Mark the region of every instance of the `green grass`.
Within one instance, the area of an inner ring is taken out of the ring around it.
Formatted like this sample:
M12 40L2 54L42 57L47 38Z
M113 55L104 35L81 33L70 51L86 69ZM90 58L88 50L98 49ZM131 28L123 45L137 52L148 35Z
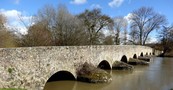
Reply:
M26 90L26 89L14 88L0 88L0 90Z

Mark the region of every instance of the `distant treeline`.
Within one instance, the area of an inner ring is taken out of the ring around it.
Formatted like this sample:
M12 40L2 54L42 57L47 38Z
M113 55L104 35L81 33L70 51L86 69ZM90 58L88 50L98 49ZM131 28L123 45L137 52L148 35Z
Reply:
M145 45L153 38L150 38L150 33L155 30L159 30L158 37L157 48L164 50L166 52L171 50L173 42L173 26L168 26L166 17L154 11L154 9L150 7L142 7L131 12L128 18L123 17L125 16L120 16L112 18L102 13L101 9L96 8L91 10L86 10L81 13L76 15L72 15L64 5L58 5L58 7L54 7L50 5L46 5L39 10L33 17L31 21L32 24L28 26L20 16L20 22L24 24L27 29L27 34L21 34L18 29L12 30L10 28L6 27L7 19L1 12L0 15L0 48L11 47L22 47L45 46L57 46L88 45L125 45L130 44L141 45Z

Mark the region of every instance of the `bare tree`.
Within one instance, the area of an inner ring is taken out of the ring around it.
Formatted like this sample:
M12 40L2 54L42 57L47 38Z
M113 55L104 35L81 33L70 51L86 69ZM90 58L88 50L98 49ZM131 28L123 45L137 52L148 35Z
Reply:
M126 45L127 44L128 36L127 37L128 33L127 29L124 29L123 36L123 44Z
M114 43L114 36L110 35L108 36L106 36L103 43L105 45L113 45Z
M49 29L52 29L55 24L57 12L55 8L51 5L45 5L44 7L39 10L38 11L36 17L35 15L36 19L35 17L35 22L39 22L42 21L46 22L48 28L49 26Z
M122 39L124 43L126 43L127 37L127 21L128 20L124 19L124 17L115 17L114 20L114 24L115 38L115 44L118 45L119 45L121 41L119 40L121 40L120 35L120 34L123 30L124 34L124 35Z
M84 26L83 22L80 20L75 16L71 15L65 6L61 5L58 8L55 24L53 31L54 35L57 45L85 45L89 42L86 41L88 41L88 37L83 26Z
M5 16L4 15L0 13L0 28L1 30L4 29L5 26L4 26L7 20Z
M136 29L138 33L137 33L139 37L139 44L144 45L150 33L154 30L159 29L161 25L165 24L166 20L164 16L160 14L155 12L152 8L144 7L143 7L139 8L139 9L132 12L133 16L129 19L131 19L131 27L136 27Z
M92 44L96 44L96 43L98 40L99 36L98 36L101 30L108 29L110 29L111 28L113 24L113 20L109 17L105 15L102 14L100 9L94 9L92 10L87 10L79 15L78 16L84 23L84 24L86 28L86 30L89 35L89 39L91 46Z
M62 45L60 46L69 45L83 45L87 44L88 39L87 35L84 30L83 26L84 26L82 21L80 20L75 16L71 14L70 13L64 5L59 5L57 9L49 5L46 5L45 7L40 10L39 11L37 17L36 15L37 21L42 21L46 22L47 29L51 32L52 37L54 45Z
M173 49L172 45L173 43L173 25L171 26L163 26L163 28L164 29L160 30L158 39L159 37L161 44L161 45L165 54L167 52L172 49Z
M52 37L51 33L47 28L45 22L38 22L34 24L35 25L30 26L27 34L25 36L24 34L20 43L21 46L25 46L29 47L36 46L48 46L53 45L52 42Z
M8 23L5 21L7 21L6 17L2 14L0 14L0 46L1 48L10 47L15 47L16 46L14 38L14 36L13 32L9 31L9 30L6 26L5 24Z
M131 30L129 34L130 35L129 42L136 45L137 44L139 44L139 33L137 29L137 27L131 27Z

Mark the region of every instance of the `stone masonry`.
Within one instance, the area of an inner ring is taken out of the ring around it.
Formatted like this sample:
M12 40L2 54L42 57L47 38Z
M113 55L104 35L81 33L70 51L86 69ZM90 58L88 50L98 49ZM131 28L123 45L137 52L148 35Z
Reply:
M54 74L59 71L66 71L70 72L76 79L76 70L80 64L82 64L85 62L91 63L95 66L97 67L101 61L106 60L110 65L112 68L112 64L116 61L120 61L122 57L122 56L126 55L127 59L132 58L135 54L139 57L142 52L145 56L146 53L155 53L156 55L160 53L160 52L152 49L152 48L144 46L130 45L94 45L92 46L60 46L38 47L34 47L12 48L1 48L0 51L0 88L24 88L28 90L41 90L43 89L45 84L50 77Z

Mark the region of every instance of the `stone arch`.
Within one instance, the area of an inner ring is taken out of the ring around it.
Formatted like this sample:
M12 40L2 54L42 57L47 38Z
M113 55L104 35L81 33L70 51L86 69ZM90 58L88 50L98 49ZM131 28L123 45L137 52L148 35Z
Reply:
M111 67L108 61L104 60L100 62L98 66L98 68L108 70L112 69L111 68Z
M148 52L146 52L146 55L148 55Z
M137 59L137 55L135 53L133 56L134 59Z
M141 52L140 56L143 57L143 52Z
M47 81L48 82L58 81L63 80L75 80L75 78L73 74L71 72L67 71L59 71L57 72L50 77Z
M127 61L128 61L126 56L124 54L121 59L121 61L127 63Z
M149 55L152 55L151 51Z

